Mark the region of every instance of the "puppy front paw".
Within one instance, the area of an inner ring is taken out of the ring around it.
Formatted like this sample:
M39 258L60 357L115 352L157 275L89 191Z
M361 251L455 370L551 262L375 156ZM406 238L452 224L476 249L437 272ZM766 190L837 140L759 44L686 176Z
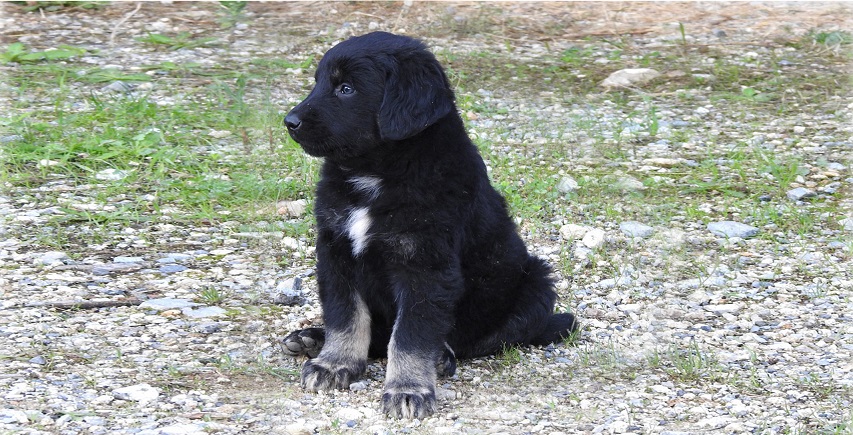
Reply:
M302 368L301 381L303 388L310 391L315 391L337 389L347 389L351 383L358 379L364 372L366 368L366 362L347 364L332 364L318 358L306 361Z
M434 390L426 387L406 388L402 388L388 387L382 397L382 409L384 413L390 417L401 419L425 418L433 414L436 409L436 400Z
M319 354L325 342L325 332L323 328L308 328L300 330L294 331L281 340L280 345L283 353L288 356L295 357L306 356L310 358L316 358Z

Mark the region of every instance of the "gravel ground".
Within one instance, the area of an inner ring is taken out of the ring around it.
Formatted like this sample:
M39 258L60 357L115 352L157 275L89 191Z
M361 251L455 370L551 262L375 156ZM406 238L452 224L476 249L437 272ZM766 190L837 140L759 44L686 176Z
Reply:
M815 211L816 229L796 236L769 226L753 227L748 217L711 200L703 206L720 218L707 223L680 212L663 226L618 213L585 225L569 216L550 216L543 232L522 223L521 228L534 252L562 266L559 284L563 307L577 312L585 328L576 344L514 350L498 357L461 362L456 377L441 382L439 413L422 421L390 421L378 413L385 361L371 362L367 376L348 391L313 394L301 391L296 375L301 363L281 356L276 339L295 329L321 320L311 267L311 239L243 231L239 222L195 226L164 220L103 234L103 244L50 249L38 243L38 227L67 208L106 210L111 204L94 202L87 187L60 180L0 192L0 433L52 434L359 433L853 433L853 268L851 264L853 113L849 92L781 118L736 119L698 92L694 101L658 98L660 136L689 127L695 139L675 148L664 141L644 142L631 159L638 171L668 175L692 170L707 138L727 136L798 156L806 170L782 200L808 211L814 202L833 203L832 212ZM488 48L499 52L511 40L521 61L572 48L584 36L628 34L648 52L679 37L674 15L691 17L690 44L718 44L725 34L725 49L759 59L789 48L763 42L779 37L798 38L815 26L850 29L850 10L840 5L695 4L671 6L643 5L507 5L505 14L517 13L528 21L504 27L480 23L485 5L371 5L343 4L249 5L249 21L217 31L214 5L146 3L126 21L136 4L117 4L98 11L71 10L55 13L23 13L18 6L0 5L3 42L21 41L40 49L65 44L99 48L105 55L81 60L96 65L113 64L127 68L166 61L234 66L260 55L304 58L349 35L375 29L423 34L434 49L462 53ZM521 178L539 146L556 138L576 142L580 154L595 143L581 121L597 119L605 135L638 127L615 103L603 98L585 106L563 105L547 91L532 93L521 87L478 89L464 95L495 107L494 112L468 116L473 134L500 141ZM227 47L150 51L132 38L148 33L203 28L229 42ZM590 181L583 168L607 166L601 158L587 157L552 170L566 192L595 181L627 190L646 188L614 167L612 176ZM271 97L286 110L305 93L312 71L287 71ZM56 301L136 301L122 306L69 309ZM207 305L200 296L207 288L228 294L223 302ZM153 82L152 97L164 103L179 96ZM848 85L849 64L825 69ZM441 35L444 26L479 26L471 32ZM61 204L40 200L43 190L62 191ZM3 80L3 100L16 95ZM290 260L285 268L277 259L282 252ZM773 233L778 238L756 237L756 233ZM758 133L741 134L747 124ZM797 137L797 148L784 147Z

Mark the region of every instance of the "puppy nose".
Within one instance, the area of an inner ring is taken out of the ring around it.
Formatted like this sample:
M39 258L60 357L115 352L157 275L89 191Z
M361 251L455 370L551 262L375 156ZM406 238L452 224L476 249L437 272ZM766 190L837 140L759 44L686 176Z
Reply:
M300 118L296 113L290 112L285 116L284 122L287 128L291 130L297 130L301 126L302 122Z

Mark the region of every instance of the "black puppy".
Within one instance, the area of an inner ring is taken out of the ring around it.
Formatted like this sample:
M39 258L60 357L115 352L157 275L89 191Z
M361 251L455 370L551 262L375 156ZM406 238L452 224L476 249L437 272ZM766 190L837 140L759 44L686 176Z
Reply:
M407 37L378 32L346 40L329 50L319 63L312 92L286 116L285 123L291 136L310 155L325 158L316 194L317 246L317 278L326 327L294 331L282 341L287 354L311 356L302 369L302 385L309 390L345 388L365 372L367 357L388 356L383 411L395 417L422 418L434 412L436 374L452 376L457 357L475 357L494 353L509 345L546 344L565 338L577 327L571 313L553 314L556 297L548 264L528 253L509 216L504 199L491 187L483 160L469 138L455 106L454 95L440 64L420 41Z

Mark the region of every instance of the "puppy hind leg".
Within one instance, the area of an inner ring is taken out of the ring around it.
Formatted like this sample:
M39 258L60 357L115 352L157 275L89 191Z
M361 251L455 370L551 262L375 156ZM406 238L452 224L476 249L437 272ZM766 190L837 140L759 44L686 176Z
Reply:
M564 340L572 336L578 329L578 323L575 317L572 313L558 313L551 316L548 321L544 331L539 335L531 340L530 344L538 346L543 346Z

